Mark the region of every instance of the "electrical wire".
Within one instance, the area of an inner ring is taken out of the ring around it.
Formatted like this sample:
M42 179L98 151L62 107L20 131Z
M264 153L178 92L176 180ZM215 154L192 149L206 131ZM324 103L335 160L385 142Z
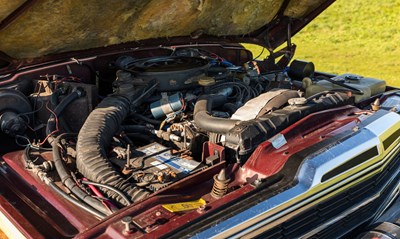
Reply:
M47 176L45 176L42 180L48 185L57 193L65 199L75 205L88 212L101 219L105 218L107 216L106 215L102 213L88 205L82 202L77 200L66 193L61 189ZM30 159L30 151L32 148L29 144L25 149L24 151L23 158L25 162L26 166L30 165L34 162Z
M50 187L64 198L73 204L90 213L101 219L105 218L106 216L106 215L93 208L88 205L81 202L72 197L59 188L54 182L49 182L48 184Z
M109 185L104 184L100 183L98 183L86 180L80 180L80 183L88 185L91 185L99 187L106 188L113 191L119 195L124 200L129 204L132 204L132 202L127 198L123 192L117 189L116 188Z
M169 116L165 117L167 118L163 120L160 125L159 130L163 130L162 129L168 121L174 118L180 114L184 111L186 106L185 103L184 99L182 97L180 100L182 105L180 110L175 112Z
M54 134L58 132L59 131L58 124L58 118L55 112L48 107L49 101L46 104L47 111L48 110L54 115L55 121L56 129L46 136L46 138L39 144L40 146L44 144L48 139L50 137Z
M40 99L41 104L38 109L34 110L30 112L21 113L17 114L16 118L17 117L24 116L23 118L27 126L30 130L35 131L35 130L31 128L29 124L30 124L30 120L28 116L26 115L32 115L33 124L35 121L35 113L39 111L43 108L44 104L44 102ZM38 101L40 92L42 87L42 84L39 84L39 88L38 91L39 93L36 93L35 98L33 109L37 108L36 107L37 101Z
M258 96L258 93L253 89L249 86L239 80L236 80L232 81L219 83L211 87L211 92L215 93L217 91L221 89L223 89L227 87L231 87L235 89L235 90L239 96L236 96L236 101L244 103L248 101L248 100L257 96Z
M31 146L31 143L28 137L20 135L16 135L15 138L15 143L19 146L23 147L27 147ZM23 139L27 141L27 144L22 144L18 141L21 139Z

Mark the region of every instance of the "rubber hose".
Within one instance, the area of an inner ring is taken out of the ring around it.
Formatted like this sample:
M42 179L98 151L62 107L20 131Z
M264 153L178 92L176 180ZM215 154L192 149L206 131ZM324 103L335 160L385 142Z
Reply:
M63 90L60 88L59 88L55 91L54 91L50 97L50 102L54 109L58 104L58 98L61 94L62 96Z
M79 98L84 95L83 91L82 91L78 89L77 90L71 93L58 104L54 111L54 115L52 113L47 122L46 129L46 134L48 135L55 131L56 129L56 122L55 117L59 118L68 105L72 103L75 100ZM49 143L51 144L54 139L54 137L49 137Z
M50 102L53 108L56 108L59 102L58 101L59 95L60 97L63 93L63 89L59 88L55 91L54 91L50 97ZM71 128L69 126L66 122L61 115L58 117L59 125L67 132L72 132ZM55 117L52 115L51 115L51 116Z
M46 176L46 180L43 181L46 183L65 199L77 206L92 214L101 219L103 219L106 215L93 208L86 204L82 202L77 200L66 193L57 186L51 179ZM29 154L31 146L29 146L25 148L23 156L25 162L25 166L28 167L32 162L30 159Z
M109 185L125 193L130 199L133 202L146 198L150 193L146 190L136 187L125 180L119 174L111 165L107 157L106 151L110 143L113 136L120 131L120 126L123 121L128 115L131 101L122 95L112 95L105 98L90 114L79 132L77 144L77 168L85 177L94 182L105 184ZM105 188L101 190L106 193L108 197L127 207L126 201L122 199L120 195L111 190Z
M223 110L225 110L231 114L231 115L234 114L239 107L232 103L225 103L223 106Z
M76 184L69 172L65 166L61 157L59 146L60 140L64 137L68 137L76 135L74 134L61 134L54 140L52 144L53 152L53 160L58 174L60 178L62 183L77 197L84 202L103 214L108 215L112 213L105 208L103 204L86 193Z
M149 133L150 131L148 127L143 125L123 125L122 128L122 130L128 133L128 132L143 133Z
M161 121L149 118L140 114L136 113L132 113L131 115L133 118L137 118L142 120L148 123L156 125L159 125L163 122Z
M105 218L107 216L97 210L79 201L73 198L67 194L62 190L53 182L49 182L48 185L59 194L64 198L75 205L88 212L92 214L101 219Z
M83 184L96 186L102 188L106 188L110 190L112 190L119 194L123 199L124 200L129 204L131 204L130 200L126 197L124 193L115 188L112 187L108 185L98 183L82 180L81 183Z
M130 132L126 133L126 134L128 137L133 139L134 140L140 141L144 143L150 143L155 140L151 137L151 136L139 133L128 133Z
M214 133L224 134L229 132L233 128L234 128L236 124L240 122L239 120L235 120L223 118L219 118L211 116L210 113L214 107L222 105L226 102L226 97L221 95L205 95L201 97L200 96L195 105L193 116L196 124L199 127L203 130Z

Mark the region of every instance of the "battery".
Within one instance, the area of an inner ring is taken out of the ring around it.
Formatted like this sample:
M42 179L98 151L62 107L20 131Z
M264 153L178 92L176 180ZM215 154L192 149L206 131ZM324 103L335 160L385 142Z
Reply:
M206 165L191 159L185 159L171 153L171 149L164 146L158 143L153 143L136 149L134 154L136 158L140 158L143 167L141 171L143 173L133 172L133 178L139 182L149 182L148 188L153 191L156 191L170 184L191 174L207 167Z

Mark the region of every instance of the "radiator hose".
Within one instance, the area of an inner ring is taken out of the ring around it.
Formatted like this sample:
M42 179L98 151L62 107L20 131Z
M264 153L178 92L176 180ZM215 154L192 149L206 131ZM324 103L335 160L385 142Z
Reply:
M195 121L196 125L202 129L202 130L214 133L223 134L228 133L234 126L241 121L235 120L215 117L211 115L212 109L219 106L224 105L227 101L226 97L222 95L204 95L200 96L195 105L193 116Z
M280 108L286 104L289 99L299 97L299 92L292 90L281 90L274 95L263 100L259 100L259 104L263 105L254 116L254 118L240 119L232 117L231 119L215 117L211 115L211 111L216 107L223 106L226 108L230 104L225 102L227 102L226 96L217 94L213 95L204 95L200 97L197 101L195 105L193 116L196 124L199 128L208 132L219 134L225 134L231 131L236 125L242 121L246 121L268 113L273 110ZM263 96L264 94L252 99L251 101ZM239 107L235 114L236 114L238 110L243 109ZM245 115L246 113L249 111L245 111ZM246 103L247 105L250 101Z

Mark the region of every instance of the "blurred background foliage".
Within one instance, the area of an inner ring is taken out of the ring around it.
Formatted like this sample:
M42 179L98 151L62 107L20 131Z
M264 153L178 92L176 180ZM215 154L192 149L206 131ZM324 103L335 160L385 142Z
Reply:
M336 74L351 73L386 80L388 84L400 87L400 0L341 0L336 2L302 30L294 36L292 42L297 45L296 53L294 58L313 62L317 70ZM245 45L252 50L255 57L261 52L262 48ZM262 57L266 57L268 51L265 51Z

